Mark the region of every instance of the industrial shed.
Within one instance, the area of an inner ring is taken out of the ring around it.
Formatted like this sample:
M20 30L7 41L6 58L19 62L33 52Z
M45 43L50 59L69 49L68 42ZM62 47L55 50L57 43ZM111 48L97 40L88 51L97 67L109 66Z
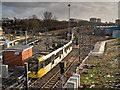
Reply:
M32 57L32 47L34 46L24 45L18 45L8 48L4 49L3 54L3 63L7 65L14 66L12 65L21 66L25 63L23 62L25 62L29 59L28 58Z

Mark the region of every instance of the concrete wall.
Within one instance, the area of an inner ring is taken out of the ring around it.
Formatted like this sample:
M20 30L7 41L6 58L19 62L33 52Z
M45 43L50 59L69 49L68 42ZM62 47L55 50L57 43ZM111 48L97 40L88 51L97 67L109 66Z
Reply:
M112 38L120 38L120 30L114 30L112 34Z

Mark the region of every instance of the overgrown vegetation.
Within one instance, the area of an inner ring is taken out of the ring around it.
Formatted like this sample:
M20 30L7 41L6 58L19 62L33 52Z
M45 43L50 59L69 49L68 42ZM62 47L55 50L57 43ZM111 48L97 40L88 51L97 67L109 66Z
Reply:
M90 57L86 62L87 65L90 66L95 66L90 69L84 69L81 73L81 85L86 86L84 87L88 88L92 85L95 85L95 88L117 88L117 82L118 84L120 80L119 73L119 67L118 69L119 64L117 59L118 53L118 49L117 51L118 47L117 49L118 44L115 43L118 43L118 40L114 40L110 41L107 43L105 52L103 56L99 57ZM84 72L87 72L85 75Z

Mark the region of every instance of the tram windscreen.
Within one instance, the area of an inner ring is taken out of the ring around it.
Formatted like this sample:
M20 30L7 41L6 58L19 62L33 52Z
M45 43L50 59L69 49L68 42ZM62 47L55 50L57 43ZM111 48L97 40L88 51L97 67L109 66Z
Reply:
M38 60L33 58L31 59L29 59L28 64L28 70L31 71L36 71L37 73L38 69Z

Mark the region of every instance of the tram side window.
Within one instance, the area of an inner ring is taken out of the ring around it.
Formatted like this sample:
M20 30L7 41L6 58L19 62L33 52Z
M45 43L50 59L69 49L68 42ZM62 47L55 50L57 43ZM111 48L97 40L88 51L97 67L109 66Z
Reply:
M55 59L55 55L52 55L51 57L51 61Z
M67 51L65 47L65 53Z
M51 58L47 58L49 59L45 60L45 67L47 65L51 62Z
M63 54L63 50L62 51L61 49L60 54Z
M68 45L65 49L65 51L66 53L68 49Z
M0 50L2 50L2 46L0 46Z
M28 63L28 67L30 71L38 71L38 61L33 59L32 61L31 59Z
M12 46L12 43L10 43L10 46Z
M71 44L67 47L67 51L69 48L69 51L72 46L72 44Z
M3 49L7 48L7 44L3 44L5 45L2 45L2 49Z
M55 55L52 55L51 58L52 64L54 64Z
M56 60L59 56L59 51L57 54L56 52L55 58Z
M39 63L39 69L43 68L44 66L44 61L40 62Z
M62 49L59 53L60 59L61 57L61 56L63 53Z
M70 43L69 48L69 50L72 45Z

